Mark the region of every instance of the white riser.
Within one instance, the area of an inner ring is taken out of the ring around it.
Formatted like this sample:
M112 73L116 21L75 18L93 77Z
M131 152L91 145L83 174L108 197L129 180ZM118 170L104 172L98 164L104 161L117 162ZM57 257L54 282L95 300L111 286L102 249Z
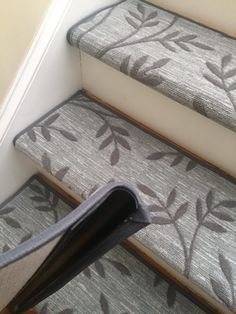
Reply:
M230 130L165 96L158 92L115 70L111 67L84 53L81 53L82 67L83 87L102 100L108 103L167 138L196 155L222 169L228 173L236 177L236 133Z

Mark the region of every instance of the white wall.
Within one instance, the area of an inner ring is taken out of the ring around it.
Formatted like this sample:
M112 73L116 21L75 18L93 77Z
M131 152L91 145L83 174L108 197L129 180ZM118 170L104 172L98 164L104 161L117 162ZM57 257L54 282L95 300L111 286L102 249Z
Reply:
M21 63L29 48L33 38L40 24L42 19L47 11L48 6L51 2L51 0L42 0L38 1L32 0L1 0L0 3L0 107L4 97L9 89L12 82Z
M53 0L52 4L38 34L20 73L10 94L8 95L0 121L0 203L20 187L33 173L37 172L35 166L20 153L17 153L12 144L15 135L42 115L74 93L82 87L80 65L80 58L79 51L68 44L66 40L66 35L68 30L73 24L102 7L109 5L118 0L81 0Z

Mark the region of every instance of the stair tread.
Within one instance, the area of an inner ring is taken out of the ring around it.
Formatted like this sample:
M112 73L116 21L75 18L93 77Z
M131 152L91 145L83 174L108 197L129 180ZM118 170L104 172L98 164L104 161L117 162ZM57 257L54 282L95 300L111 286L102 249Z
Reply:
M94 14L71 28L68 34L68 39L70 44L79 48L83 51L122 72L161 92L179 102L231 129L236 131L236 40L173 14L142 1L134 0L127 0Z
M158 259L162 260L219 301L223 298L219 291L220 288L229 307L236 309L232 302L230 288L236 284L236 244L235 240L236 224L236 188L235 181L231 181L202 165L156 137L87 96L80 92L22 132L16 139L15 144L17 148L54 176L61 169L67 167L68 171L61 182L85 199L98 188L113 180L129 182L139 192L142 199L149 208L156 223L137 233L134 238L141 246L145 248ZM231 282L220 284L224 277L224 267L231 269Z
M143 313L147 310L150 313L174 313L179 310L182 313L206 313L186 297L172 284L170 289L176 292L176 300L172 306L168 306L172 300L167 301L167 292L170 285L161 277L131 254L123 247L117 246L88 268L82 273L71 281L63 288L48 298L36 307L39 313L58 313L67 310L65 313L102 313L102 308L104 313L108 313L108 309L113 313L119 313L123 312L134 313ZM2 211L0 222L0 252L13 248L27 239L52 225L62 218L72 210L71 205L67 204L64 198L50 188L41 178L34 176L12 197L6 202L0 205L0 214ZM59 200L53 208L47 202L56 198ZM45 210L49 205L52 210ZM158 287L153 286L158 283ZM42 207L44 203L44 209Z
M177 290L175 286L168 283L151 269L121 246L119 245L110 251L99 260L88 268L59 291L40 304L37 308L40 311L44 306L48 304L48 313L59 313L59 310L72 310L68 313L115 313L119 314L124 313L151 313L155 314L170 313L197 313L205 313L205 311L192 302ZM167 297L167 289L172 290L173 302L171 296ZM174 296L176 290L176 300Z

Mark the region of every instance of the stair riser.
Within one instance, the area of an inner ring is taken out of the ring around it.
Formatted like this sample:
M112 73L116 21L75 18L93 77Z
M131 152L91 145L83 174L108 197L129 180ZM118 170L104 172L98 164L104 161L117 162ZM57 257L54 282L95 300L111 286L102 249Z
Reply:
M154 131L169 139L186 150L232 175L236 177L236 163L235 159L236 153L236 133L185 107L156 91L117 71L85 53L81 52L81 58L83 81L83 87L91 93L103 101L110 104L114 107L140 123L146 125Z

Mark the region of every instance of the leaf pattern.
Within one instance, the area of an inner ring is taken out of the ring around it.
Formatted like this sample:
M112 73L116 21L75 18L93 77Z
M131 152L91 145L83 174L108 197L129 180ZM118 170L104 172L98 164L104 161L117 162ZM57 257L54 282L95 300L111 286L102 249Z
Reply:
M233 284L232 273L232 268L229 261L228 260L224 255L220 253L219 256L219 261L221 269L225 276L229 284Z
M175 304L177 300L177 291L175 285L171 283L169 283L166 293L166 302L169 308L172 308ZM156 287L160 285L164 280L158 275L156 275L154 279L153 286Z
M32 237L32 233L28 233L24 235L20 240L19 245L31 239ZM2 251L2 253L5 253L11 249L11 248L8 244L4 244ZM20 229L24 230L23 229L23 228L20 227Z
M36 142L37 140L37 133L35 130L35 129L39 128L44 139L48 142L50 142L52 138L51 131L55 131L60 133L63 137L70 141L75 142L77 142L77 140L76 136L69 131L67 130L62 129L53 125L53 123L57 121L60 116L60 114L58 113L56 113L52 115L51 116L41 123L39 123L35 124L33 128L27 132L28 135L31 140L31 141Z
M177 209L174 215L173 215L169 212L170 207L174 206L177 198L177 192L175 188L171 190L168 196L166 201L161 200L161 198L157 196L156 192L154 191L149 187L141 183L137 183L137 186L140 191L147 196L152 198L152 200L154 199L160 204L153 204L148 207L151 209L151 212L155 213L155 214L152 218L152 223L154 223L158 225L165 225L174 224L180 219L187 213L189 204L186 202L180 205ZM166 217L162 216L156 215L156 212L161 212L165 213ZM175 227L177 227L176 224Z
M46 304L45 302L39 312L39 314L49 314L49 305L47 301ZM54 314L72 314L74 313L74 309L70 309L69 308L65 309Z
M191 46L197 47L198 48L204 50L212 51L214 49L213 48L207 45L197 41L197 35L193 34L184 35L182 36L180 31L175 31L173 32L168 34L159 40L160 44L166 48L168 50L173 52L177 52L176 48L175 46L187 52L191 52Z
M117 261L109 259L110 258L106 258L105 260L112 264L116 269L117 270L124 276L131 276L131 273L129 269L124 265Z
M211 230L212 231L219 233L223 233L228 231L225 228L218 224L213 222L208 221L204 221L206 222L202 223L203 226Z
M144 194L153 198L156 198L157 196L157 195L152 189L145 185L141 183L137 183L137 186L140 191Z
M81 103L71 101L69 102L71 105L75 105L79 107L92 112L100 118L103 123L96 133L96 138L100 139L100 138L104 137L99 147L100 152L113 144L113 149L110 156L110 162L111 166L117 165L120 160L121 152L121 148L126 150L131 151L131 147L127 139L130 135L128 131L124 127L118 126L110 122L110 118L117 119L121 119L117 115L111 114L104 111L100 111L93 108L85 105Z
M216 280L218 279L212 278L210 280L212 288L214 292L220 300L228 306L229 306L231 302L229 296L228 298L227 292L224 287L221 281Z
M173 152L172 151L168 152L162 152L158 151L156 152L151 154L145 159L149 160L154 161L160 160L167 157L172 159L170 166L173 167L177 166L184 162L186 160L188 160L187 163L185 170L188 172L196 168L198 164L198 162L197 160L193 160L186 157L181 153L177 151Z
M36 134L34 130L32 129L27 132L27 133L29 137L31 140L31 141L36 142L37 140Z
M189 251L189 255L186 262L185 269L185 276L189 276L191 268L191 262L193 257L195 244L197 239L198 234L201 228L204 227L213 232L220 234L226 233L227 229L219 223L211 220L205 220L215 217L222 221L229 222L233 222L233 218L225 212L220 212L218 209L221 207L225 207L221 205L233 205L235 201L231 200L222 200L217 203L214 202L215 196L213 190L209 190L204 201L198 198L196 202L196 219L198 223L195 229L190 246ZM203 205L205 201L205 207L206 209L204 213Z
M155 216L152 220L152 224L153 223L160 225L168 225L173 224L173 219L159 216Z
M197 223L189 246L188 247L184 235L184 234L178 223L178 221L182 219L188 211L189 203L185 202L176 206L178 196L176 188L172 189L167 197L166 201L162 200L150 187L138 182L137 185L138 189L145 195L151 199L151 202L156 201L156 202L148 206L152 214L152 223L163 226L168 225L172 225L178 236L183 250L184 258L184 275L188 278L190 274L192 261L196 242L200 228L207 228L210 232L214 232L220 234L226 233L227 229L218 222L209 220L213 216L221 221L230 222L235 221L229 213L220 211L219 210L220 207L231 208L236 205L235 200L220 200L219 202L215 202L215 196L213 191L210 189L206 195L205 201L199 198L196 201L196 219ZM174 213L169 209L173 207L177 208ZM206 209L204 213L203 205L204 201ZM165 216L159 214L160 212L165 214Z
M60 181L62 181L69 170L69 167L63 167L65 168L61 168L60 171L59 169L55 175L56 178Z
M103 278L105 278L105 269L102 263L98 260L98 262L97 260L94 264L96 270L100 277L101 276Z
M174 187L173 191L172 189L167 199L166 206L167 207L168 207L172 206L176 199L176 190Z
M59 198L56 194L52 192L46 187L43 189L37 185L31 184L30 183L29 188L32 190L33 194L30 198L35 204L35 209L36 209L42 212L52 212L54 215L54 220L56 223L59 219L59 210L57 207L59 202ZM51 171L51 163L47 155L44 155L44 162ZM59 177L63 177L64 176L66 172L64 168L61 171L56 173Z
M203 209L201 199L198 198L196 202L196 217L198 222L202 220L203 214Z
M177 295L176 294L176 290L174 286L170 284L167 291L167 302L169 307L173 307L174 303L175 305Z
M6 244L5 244L2 251L4 253L10 250L10 247Z
M210 280L212 288L216 296L230 308L231 308L233 311L236 305L236 300L235 287L233 281L232 271L232 267L229 260L221 253L219 253L218 258L221 271L224 276L223 282L217 278L215 278L211 277ZM225 279L229 288L230 289L226 289L226 287L224 283ZM231 295L228 294L231 293Z
M158 10L156 9L149 9L145 6L142 5L142 11L140 8L140 2L137 3L136 11L128 10L128 14L125 18L127 25L131 30L129 34L112 43L101 49L96 53L96 57L99 59L103 58L105 54L112 50L127 46L133 46L137 44L143 43L156 42L162 45L166 49L172 52L177 52L177 48L187 52L192 52L191 48L195 48L203 50L210 51L214 50L213 48L206 44L199 41L197 34L184 34L180 31L172 31L168 34L167 31L171 30L177 21L177 17L175 15L172 21L170 21L168 25L159 29ZM142 36L141 31L148 28L153 30L150 35ZM138 39L135 37L138 33L140 35Z
M100 298L100 302L101 308L104 314L110 314L110 309L108 301L106 297L103 293L101 293Z
M42 160L41 160L43 168L50 174L56 177L59 181L63 181L64 178L70 169L68 166L67 168L67 166L60 169L54 174L53 173L51 163L51 161L47 153L45 151L42 156ZM33 190L35 191L35 192L40 194L42 191Z
M0 209L0 216L6 215L14 211L15 209L15 207L6 207L2 209Z
M74 142L77 142L77 138L74 136L76 135L74 135L68 131L64 130L59 130L60 134L62 135L67 139Z
M181 205L180 206L177 210L174 216L174 220L176 221L184 216L188 209L188 204L189 206L188 202L186 202Z
M218 205L217 206L217 207L220 206L227 208L235 208L236 206L236 201L232 200L222 200L224 201L220 201Z
M20 245L21 244L31 239L32 237L32 233L30 233L26 234L20 241Z
M229 213L223 212L219 212L215 211L211 213L213 214L212 215L216 217L221 220L230 222L234 222L234 218L232 218L232 217Z
M6 217L6 216L2 218L5 222L6 224L15 229L21 229L21 227L20 223L13 218L9 217Z
M166 65L170 60L170 58L164 58L152 63L152 65L148 66L144 66L148 59L148 56L143 56L138 59L131 66L131 55L129 55L123 60L120 66L120 71L138 80L143 83L153 87L160 85L163 81L163 79L155 70L159 69Z
M230 54L223 57L222 57L220 66L210 62L206 62L206 67L207 67L210 74L206 73L203 75L206 80L213 85L218 88L224 91L230 102L235 112L236 110L236 101L231 93L236 91L236 67L234 68L228 68L232 60L232 55ZM235 81L231 82L234 77Z
M89 267L87 267L83 272L84 275L89 279L91 279L92 275L91 277L91 272Z

